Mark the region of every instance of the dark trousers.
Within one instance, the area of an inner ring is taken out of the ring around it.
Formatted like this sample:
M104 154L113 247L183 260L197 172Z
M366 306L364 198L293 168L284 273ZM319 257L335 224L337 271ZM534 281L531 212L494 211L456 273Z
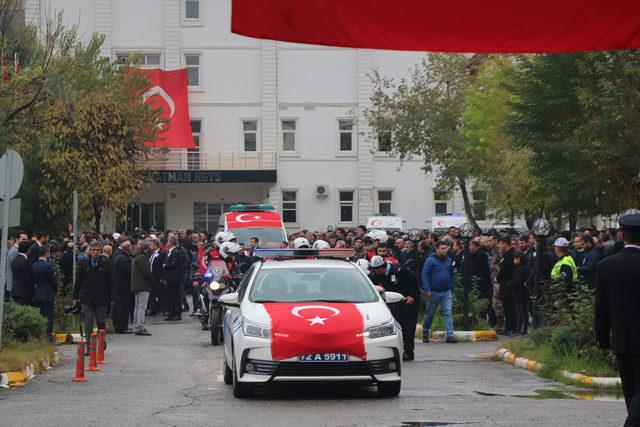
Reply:
M160 300L159 295L160 297L159 289L160 291L160 285L154 282L154 285L150 292L148 302L147 309L151 311L156 313L161 311L160 304Z
M508 294L502 296L502 300L505 322L505 331L516 331L517 322L516 301L510 293L506 293Z
M182 302L181 291L181 283L167 283L167 292L168 308L169 316L176 317L181 317Z
M47 320L46 333L48 339L51 339L53 333L54 313L55 305L55 301L34 301L35 306L40 309L40 314Z
M640 426L640 355L630 354L616 354L626 404L628 412L628 416L624 425L625 427Z
M412 304L408 305L404 303L399 303L394 305L391 310L394 317L400 324L402 329L404 351L408 353L413 353L415 345L415 337L418 315L420 304L420 299L416 298Z
M84 320L84 330L86 345L89 346L91 333L93 332L94 326L94 319L98 330L106 328L107 305L81 304L83 318Z
M528 309L526 300L517 299L515 300L516 316L516 326L515 331L523 334L527 334L528 328Z
M26 305L28 306L32 305L32 301L31 298L23 297L15 297L17 298L13 298L14 302L20 305Z
M125 288L116 288L115 290L117 301L113 309L113 318L114 328L116 333L121 333L127 330L128 326L129 316L130 294L129 289Z
M491 327L495 327L497 322L497 318L495 310L493 306L493 292L484 292L481 297L487 301L487 307L484 311L479 314L484 319L486 319Z

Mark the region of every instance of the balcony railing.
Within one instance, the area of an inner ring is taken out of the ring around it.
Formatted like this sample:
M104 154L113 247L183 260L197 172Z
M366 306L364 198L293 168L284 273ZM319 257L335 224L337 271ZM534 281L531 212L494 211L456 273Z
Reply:
M167 153L160 153L154 154L148 163L147 169L152 170L272 170L276 168L276 153L259 151L253 152L218 152L192 151L185 149L172 150Z

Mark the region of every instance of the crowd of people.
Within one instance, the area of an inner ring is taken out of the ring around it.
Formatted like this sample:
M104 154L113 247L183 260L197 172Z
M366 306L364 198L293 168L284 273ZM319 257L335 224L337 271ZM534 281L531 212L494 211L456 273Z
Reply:
M48 232L38 231L31 236L19 230L11 240L8 259L6 296L17 303L36 306L47 320L47 335L52 333L57 288L64 283L72 287L75 307L82 312L86 330L105 327L108 312L112 314L115 333L122 334L150 335L145 323L146 316L164 315L166 321L181 320L184 312L197 310L198 288L193 279L200 269L200 256L220 256L221 244L228 244L224 253L230 269L240 266L243 273L254 262L253 251L263 244L256 237L246 243L236 243L232 233L225 232L214 234L209 232L140 230L129 233L81 233L78 240L76 280L73 284L73 242L71 236L62 236L57 240L50 240ZM455 343L453 323L453 294L456 286L455 273L459 274L463 284L472 284L489 303L484 318L505 335L526 334L531 317L531 293L534 279L533 268L536 256L536 239L528 232L517 235L514 230L492 231L466 242L461 239L458 229L451 227L445 234L413 229L408 233L373 230L360 226L350 230L310 231L304 230L289 236L289 241L280 243L280 247L353 249L353 261L368 274L374 284L404 294L406 303L393 311L408 338L414 336L421 298L427 298L423 329L423 341L428 343L432 322L439 306L442 310L448 342ZM553 241L554 252L544 252L543 274L546 279L563 281L569 290L579 278L593 286L595 278L595 265L602 257L621 249L615 231L585 228L572 235L566 233ZM413 339L405 342L405 360L413 359ZM187 299L191 295L191 308Z

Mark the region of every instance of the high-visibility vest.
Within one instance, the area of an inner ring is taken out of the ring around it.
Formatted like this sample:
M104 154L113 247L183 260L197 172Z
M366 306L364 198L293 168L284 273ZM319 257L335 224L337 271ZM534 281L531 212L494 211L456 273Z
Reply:
M555 280L559 278L560 276L562 266L566 265L571 268L572 272L573 282L577 281L578 277L577 268L574 260L572 256L566 255L555 264L551 272L551 278Z

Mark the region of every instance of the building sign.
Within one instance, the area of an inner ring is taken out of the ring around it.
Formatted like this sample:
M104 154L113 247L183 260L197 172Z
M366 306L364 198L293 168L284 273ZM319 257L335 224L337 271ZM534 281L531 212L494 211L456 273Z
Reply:
M277 170L271 170L230 171L211 171L189 170L185 171L181 170L160 170L156 171L148 171L150 177L155 183L170 184L184 183L187 184L213 183L275 183L277 180Z

